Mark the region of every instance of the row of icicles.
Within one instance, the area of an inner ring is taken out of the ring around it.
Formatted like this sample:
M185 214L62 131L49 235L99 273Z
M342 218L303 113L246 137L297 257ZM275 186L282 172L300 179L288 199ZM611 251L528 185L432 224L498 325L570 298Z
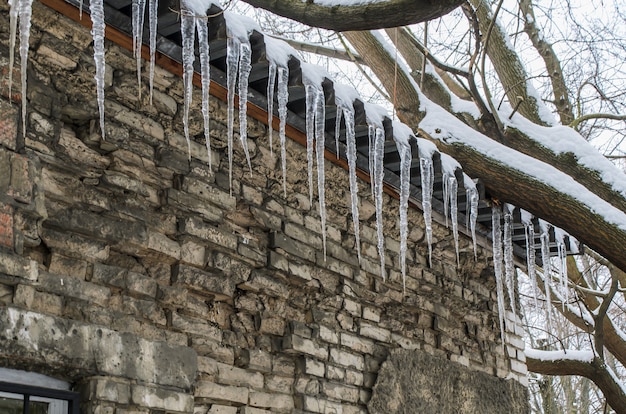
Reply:
M208 23L206 14L199 16L184 1L180 15L182 40L184 98L183 129L190 149L189 126L188 122L192 96L195 55L194 50L195 35L198 35L201 72L202 110L204 122L204 133L210 169L211 157L209 122L209 95L210 77ZM251 45L229 33L227 44L227 81L229 182L232 186L234 111L234 98L237 87L239 96L239 135L249 168L252 169L247 144L247 119L246 114L249 76L251 69ZM309 198L313 200L313 166L315 158L317 166L317 186L324 254L326 256L326 221L324 165L325 101L322 86L305 81L307 154ZM512 218L510 213L504 214L504 232L501 226L502 215L500 207L493 207L493 246L500 326L504 341L505 285L507 290L511 309L515 315L515 290L512 239ZM371 191L375 202L379 257L382 278L386 279L383 226L383 165L385 134L381 127L371 123L369 128ZM355 115L352 103L338 100L335 136L339 155L340 119L344 119L353 227L358 258L361 263L359 228L358 191L356 169L357 152L354 121ZM287 66L270 62L267 92L268 112L268 125L272 125L274 93L278 104L280 151L283 191L286 197L286 169L285 130L287 115L289 70ZM105 24L103 0L91 0L90 4L96 73L95 77L101 134L105 140L104 108L105 60ZM11 95L12 72L18 20L19 29L21 68L27 67L32 7L32 0L10 0L10 44L9 97ZM410 185L411 147L401 140L395 140L401 160L400 209L400 261L404 289L406 285L406 255L409 224L407 218ZM433 157L420 154L422 205L430 261L432 264L432 202L434 179ZM457 190L458 184L455 175L446 172L443 179L446 226L449 212L458 264L459 257ZM132 0L133 47L137 65L137 79L141 86L142 44L146 0ZM152 105L156 45L158 0L148 0L149 32L149 100ZM467 198L470 203L469 225L476 255L476 225L479 197L475 186L466 185ZM528 271L535 293L535 239L534 228L530 221L526 225ZM21 70L22 104L22 133L26 135L26 110L27 70ZM546 222L540 235L543 263L549 263L548 226ZM567 296L564 262L565 248L561 242L558 248L561 267L561 291ZM551 291L549 271L547 264L544 268L545 293L549 304ZM269 127L269 146L273 147L273 129Z

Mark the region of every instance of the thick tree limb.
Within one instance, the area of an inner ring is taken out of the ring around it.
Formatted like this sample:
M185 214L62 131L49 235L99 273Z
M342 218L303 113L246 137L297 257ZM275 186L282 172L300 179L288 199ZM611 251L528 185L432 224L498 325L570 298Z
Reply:
M434 19L443 16L462 4L463 0L411 0L365 1L359 4L342 6L317 4L313 1L291 0L244 0L250 5L268 10L276 14L292 19L310 26L338 31L361 30L368 30L402 26L408 25Z
M570 357L566 353L562 358L556 359L550 358L554 351L544 351L532 350L527 353L527 358L526 362L529 371L545 375L577 375L585 377L594 382L602 391L608 403L617 413L621 414L626 413L626 394L620 384L616 381L614 376L609 372L607 367L601 359L594 357L587 361Z

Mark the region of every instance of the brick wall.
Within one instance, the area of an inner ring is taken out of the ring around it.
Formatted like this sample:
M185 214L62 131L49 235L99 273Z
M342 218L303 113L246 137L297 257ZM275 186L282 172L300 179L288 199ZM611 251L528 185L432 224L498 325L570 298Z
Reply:
M182 132L182 83L180 78L157 68L153 106L148 105L145 81L142 102L138 102L134 61L129 52L107 42L106 141L102 141L98 129L90 32L36 2L31 38L26 139L22 139L18 103L8 99L8 5L0 5L0 112L0 342L0 366L40 372L71 381L82 392L84 413L160 413L367 412L379 369L393 349L414 350L480 375L526 381L520 331L509 332L511 346L501 348L489 252L480 248L475 261L470 239L461 238L461 264L457 268L451 231L440 225L434 227L433 267L428 267L422 216L418 210L410 211L407 290L403 292L399 268L398 201L385 194L387 281L380 279L373 205L368 184L360 182L362 262L357 261L352 231L347 172L327 162L328 253L323 255L317 204L309 204L304 148L288 141L288 195L283 197L277 148L270 152L265 126L249 119L249 140L253 172L248 171L240 146L235 145L234 186L229 190L224 103L211 99L212 171L207 166L208 157L202 139L192 142L190 161ZM191 133L202 138L201 113L197 104L192 111ZM19 84L13 84L13 95L22 98Z

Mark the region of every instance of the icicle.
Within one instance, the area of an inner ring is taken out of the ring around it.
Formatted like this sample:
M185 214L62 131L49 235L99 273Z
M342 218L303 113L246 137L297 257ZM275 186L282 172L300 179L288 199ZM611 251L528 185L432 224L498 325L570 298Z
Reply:
M450 206L450 217L452 224L452 228L454 240L456 256L457 266L460 265L459 250L458 218L458 183L456 177L452 175L448 179L449 204Z
M342 114L343 110L342 109L338 104L336 109L335 130L335 141L336 157L338 158L340 157L339 144L339 139L341 122Z
M26 121L27 115L26 111L27 103L27 70L31 22L32 10L32 0L19 0L19 25L21 68L21 79L22 101L22 128L23 136L26 137Z
M555 238L557 243L557 247L559 264L559 277L561 290L561 294L563 299L562 304L563 309L565 309L565 305L569 298L567 272L566 255L566 251L564 239L564 235L560 229L555 228Z
M370 187L372 199L375 199L375 190L374 177L373 179L374 173L374 152L375 130L375 126L369 123L368 128L368 164L370 176Z
M513 231L512 224L512 215L507 212L504 216L504 238L503 236L504 250L505 278L506 282L507 292L508 293L510 306L514 316L514 320L517 320L516 314L515 297L515 277L514 256L512 240Z
M359 263L361 263L362 257L361 258L359 223L358 194L358 187L356 173L356 165L357 153L354 120L354 109L352 108L345 107L343 108L346 131L347 157L349 169L349 178L351 198L351 202L353 225L355 236L355 241Z
M133 43L133 52L136 60L136 64L138 87L138 100L141 101L141 71L142 57L141 53L143 38L143 31L146 1L147 0L132 0L132 21Z
M267 102L268 110L268 127L269 141L270 153L273 157L273 115L274 95L276 80L277 66L275 62L270 62L268 70Z
M13 71L15 56L14 52L15 48L17 32L17 26L19 13L19 9L20 5L19 0L9 0L10 9L9 13L10 21L10 35L9 58L9 71L8 86L9 98L11 101L12 89L12 83Z
M194 65L195 57L194 49L195 37L195 25L193 12L186 8L183 2L183 7L181 10L181 30L183 51L182 49L183 71L184 99L184 109L183 120L184 134L188 148L188 158L191 159L191 148L189 132L189 114L192 101Z
M320 218L323 244L324 260L326 260L326 217L325 194L325 172L324 163L325 141L325 100L323 90L318 90L318 98L316 99L315 122L315 144L317 165L318 185L318 198L320 213Z
M386 280L384 244L383 223L383 217L382 213L383 205L383 191L384 169L383 163L384 155L385 134L383 129L376 127L375 132L374 147L373 168L374 174L373 178L374 186L376 216L378 243L378 249L380 260L382 280Z
M470 213L469 217L470 223L470 227L472 239L474 255L475 261L477 258L477 249L476 230L476 226L478 214L478 209L479 197L478 192L476 188L470 188L467 192L467 197L470 202Z
M286 198L286 144L285 131L287 114L288 92L289 71L287 67L279 67L278 70L277 99L278 103L279 123L279 136L281 151L281 165L282 171L283 193Z
M525 224L527 257L527 270L531 283L532 294L534 302L535 308L538 309L537 288L535 268L536 259L535 250L535 237L534 226L531 220Z
M432 159L425 157L420 157L421 188L422 190L422 206L425 225L429 256L429 263L432 267L432 237L433 233L432 226L432 200L434 180L434 168L432 163Z
M247 141L247 109L249 76L252 68L251 61L251 45L246 42L240 42L240 49L239 72L239 110L240 132L240 139L251 175L252 175L252 170L250 156Z
M150 51L149 82L149 102L152 106L153 95L154 79L155 65L156 43L157 32L158 16L158 0L149 0L149 25L150 37L149 41Z
M240 51L239 42L235 36L231 33L228 33L227 40L227 142L228 150L229 172L229 183L230 193L232 196L232 176L233 154L233 140L234 118L234 105L235 89L236 85Z
M305 86L306 100L306 138L307 146L306 144L308 178L309 190L309 200L312 205L313 198L313 149L315 134L315 113L317 106L317 100L319 96L316 87L310 84Z
M396 141L398 152L399 152L401 165L400 166L400 258L401 270L403 281L403 291L406 291L406 259L408 230L408 220L407 216L410 185L410 172L412 160L411 147L408 141L399 143Z
M102 138L105 139L104 111L105 111L104 104L105 96L104 92L105 74L105 51L104 47L105 31L105 21L103 0L92 0L90 3L90 15L92 22L92 27L91 32L94 44L94 58L96 69L96 73L95 77L97 90L97 99L99 110L99 118Z
M449 228L449 222L448 218L449 204L450 195L449 182L450 175L448 173L444 173L442 179L443 200L444 204L444 210L445 224L446 228Z
M501 211L499 206L492 206L492 235L494 272L496 280L497 299L499 319L501 333L502 347L504 348L506 342L504 326L505 316L504 285L503 287L503 270L502 268L503 260L502 232L501 227Z
M550 262L549 239L548 226L546 223L545 228L542 228L542 232L540 236L541 244L541 249L543 269L544 286L546 299L546 309L547 329L550 333L552 324L551 311L551 303Z
M207 151L209 170L212 166L212 162L210 136L209 98L210 84L210 64L208 28L208 22L206 18L200 17L196 19L196 28L198 36L200 58L201 70L202 100L202 108L205 142Z

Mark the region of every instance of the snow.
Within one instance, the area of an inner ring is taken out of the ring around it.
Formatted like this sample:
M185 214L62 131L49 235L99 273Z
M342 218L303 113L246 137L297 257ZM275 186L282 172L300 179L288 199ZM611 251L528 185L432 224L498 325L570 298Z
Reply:
M524 352L527 357L542 361L551 362L562 361L577 361L587 363L591 363L595 357L593 350L561 350L549 351L533 349L526 349Z
M608 222L626 231L626 214L612 205L598 197L571 177L554 167L529 156L520 153L493 140L474 130L463 123L454 116L420 94L421 110L427 113L419 126L434 139L438 139L447 144L459 143L467 146L490 158L497 160L503 164L523 172L528 176L548 185L557 187L561 192L585 205L593 212L601 216Z
M288 67L289 60L293 57L297 57L298 53L295 49L285 42L266 35L264 38L266 52L266 56L269 61L280 67ZM260 27L258 30L261 31Z
M626 197L626 175L610 161L596 150L594 147L572 128L565 126L560 126L546 127L535 124L518 114L516 114L511 120L503 119L507 126L515 128L519 130L553 152L558 156L563 154L570 153L575 156L579 164L593 171L598 172L603 182L607 183L617 192Z

